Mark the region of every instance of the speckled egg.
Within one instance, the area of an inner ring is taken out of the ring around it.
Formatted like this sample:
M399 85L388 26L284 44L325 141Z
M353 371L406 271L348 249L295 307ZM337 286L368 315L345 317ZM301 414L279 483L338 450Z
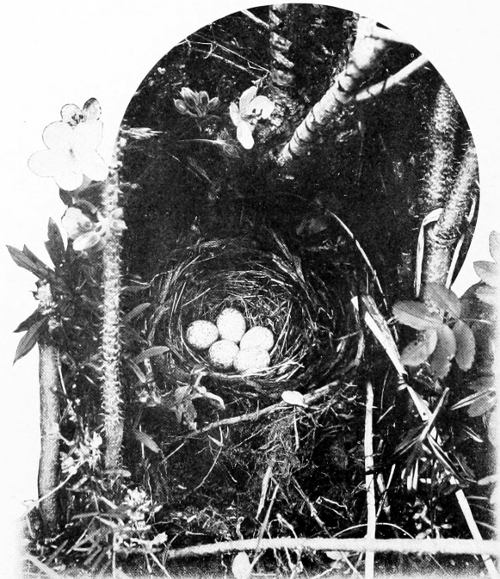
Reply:
M234 366L237 371L241 373L246 372L256 372L264 369L268 367L270 363L270 355L266 350L259 348L252 348L250 349L240 350L234 360Z
M197 350L207 350L219 337L219 331L216 325L211 322L203 320L196 320L189 325L186 331L186 340L190 346Z
M249 349L258 348L270 351L274 344L274 336L271 330L262 326L254 326L244 334L240 342L240 349Z
M239 352L238 346L232 341L223 339L215 342L210 346L208 353L208 357L211 363L216 369L223 370L228 370L232 368L236 357Z
M216 323L221 339L229 340L238 344L246 331L246 322L241 312L233 308L224 308L217 318Z

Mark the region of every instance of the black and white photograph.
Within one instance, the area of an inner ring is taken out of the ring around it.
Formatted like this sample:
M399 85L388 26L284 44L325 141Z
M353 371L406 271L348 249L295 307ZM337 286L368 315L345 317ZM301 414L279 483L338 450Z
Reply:
M1 575L7 579L106 578L315 579L337 577L500 577L497 371L497 310L500 252L498 58L494 3L363 1L252 4L239 1L85 3L31 0L12 8L11 30L4 38L4 166L2 362L3 366Z

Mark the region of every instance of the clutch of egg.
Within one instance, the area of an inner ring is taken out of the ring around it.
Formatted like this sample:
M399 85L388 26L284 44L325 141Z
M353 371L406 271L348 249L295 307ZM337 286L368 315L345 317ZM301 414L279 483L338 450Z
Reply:
M269 329L262 326L255 326L246 331L246 322L244 316L237 310L233 308L225 308L218 316L215 324L205 320L196 320L189 325L186 331L186 339L190 346L197 350L208 350L208 359L216 369L227 371L233 368L240 373L256 372L267 368L270 364L270 351L274 344L274 335Z

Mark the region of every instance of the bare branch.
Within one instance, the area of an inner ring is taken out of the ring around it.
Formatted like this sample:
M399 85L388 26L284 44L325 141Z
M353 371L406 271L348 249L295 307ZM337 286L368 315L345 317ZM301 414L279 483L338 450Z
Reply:
M421 55L415 59L399 71L388 78L360 91L355 97L356 102L364 102L370 99L384 94L392 88L403 83L407 78L427 64L429 62L427 58Z
M380 539L352 538L348 539L328 538L278 538L274 539L261 539L259 549L284 549L322 551L385 552L443 554L454 554L458 555L469 554L488 556L497 556L500 551L500 541L496 540L479 541L467 539ZM259 539L248 539L193 546L170 550L164 553L165 560L169 560L203 556L236 551L251 551L256 549Z
M360 85L370 74L378 63L381 55L387 47L386 41L373 38L369 35L373 26L373 22L366 18L359 18L357 36L350 57L344 70L339 73L333 85L315 105L295 131L292 137L282 150L278 160L279 165L285 165L295 158L305 156L309 151L323 128L329 124L340 110L353 100Z

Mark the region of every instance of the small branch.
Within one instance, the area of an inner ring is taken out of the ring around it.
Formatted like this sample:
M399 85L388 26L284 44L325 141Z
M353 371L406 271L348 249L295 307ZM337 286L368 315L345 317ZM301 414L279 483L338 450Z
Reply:
M302 122L297 128L289 142L283 148L278 159L278 164L285 165L291 162L294 158L306 156L318 138L322 129L326 127L345 106L353 100L362 82L370 75L377 65L380 57L387 47L387 43L383 40L371 38L369 35L374 23L366 18L360 18L355 42L346 67L337 76L333 85L313 107Z
M372 384L367 380L366 393L366 405L365 422L364 441L365 463L365 483L367 496L366 500L367 504L367 530L366 537L369 541L375 539L376 529L376 514L374 469L373 446L373 407L374 397ZM374 551L366 551L365 564L365 579L373 579L374 575Z
M220 420L209 424L201 429L191 432L185 436L176 437L186 439L195 437L215 429L227 426L231 426L240 423L255 421L262 417L273 413L282 410L290 409L291 407L287 402L279 402L260 410ZM308 394L304 395L304 403L307 405L314 402L323 396L333 387L339 384L337 380Z
M394 87L399 85L414 73L426 65L429 61L427 58L421 55L404 67L399 71L388 78L358 92L354 99L357 102L365 102L370 99L377 97L385 93Z
M259 546L259 550L270 549L282 549L324 551L383 552L439 554L458 555L468 554L488 556L497 556L500 551L500 541L496 540L478 541L467 539L373 539L359 538L355 539L321 538L277 538L273 539L261 539ZM246 539L173 549L164 553L165 560L170 560L210 555L238 551L253 551L256 547L259 539Z
M241 10L242 15L243 14L256 23L260 26L267 30L269 30L269 24L264 21L256 16L249 10Z

